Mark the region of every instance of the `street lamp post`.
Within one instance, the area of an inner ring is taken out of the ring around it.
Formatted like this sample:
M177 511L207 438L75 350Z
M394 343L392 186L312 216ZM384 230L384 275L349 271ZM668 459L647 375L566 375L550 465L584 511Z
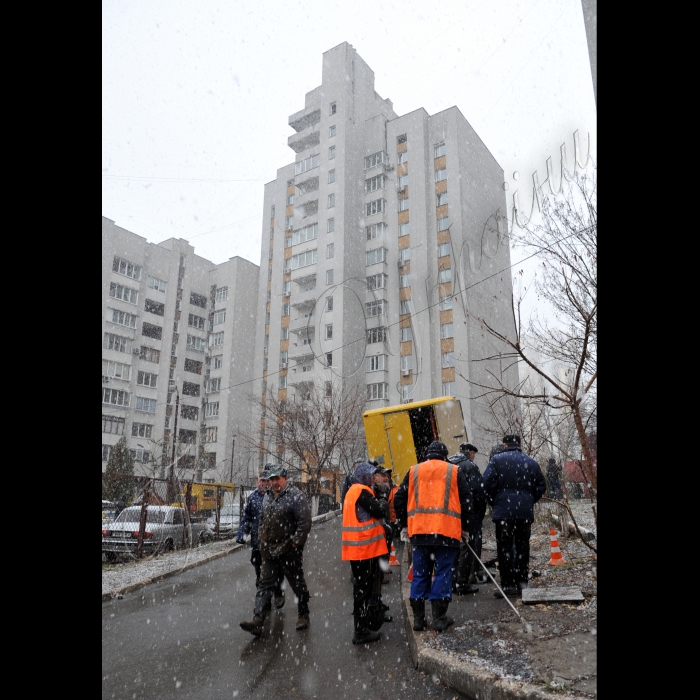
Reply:
M176 391L176 400L174 426L172 438L172 457L169 472L169 502L173 504L175 497L175 484L176 464L177 456L176 452L177 430L177 425L179 410L179 390L176 384L169 384L169 391Z

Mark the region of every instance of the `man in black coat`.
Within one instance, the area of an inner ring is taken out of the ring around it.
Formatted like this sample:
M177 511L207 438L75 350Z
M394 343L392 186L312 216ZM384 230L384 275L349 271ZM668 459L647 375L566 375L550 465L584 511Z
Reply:
M538 463L533 459L522 453L520 435L509 434L503 437L503 452L492 457L484 474L484 487L489 502L493 507L493 516L496 532L498 561L502 587L507 596L515 596L527 587L529 564L531 525L534 520L534 505L546 491L546 482ZM498 590L494 595L499 598L503 597Z

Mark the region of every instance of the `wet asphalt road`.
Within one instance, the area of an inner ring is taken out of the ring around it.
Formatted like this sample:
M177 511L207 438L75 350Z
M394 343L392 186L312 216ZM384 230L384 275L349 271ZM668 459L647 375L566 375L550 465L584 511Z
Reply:
M340 518L313 526L304 553L304 569L310 592L310 628L296 632L296 609L290 588L284 609L271 612L265 624L265 634L259 639L240 629L238 623L252 618L255 591L254 573L248 548L170 578L102 604L102 697L122 700L263 698L409 700L437 699L446 700L463 696L414 670L406 641L400 602L398 572L382 589L385 603L389 604L395 621L383 624L381 641L365 646L353 646L352 589L349 563L340 561Z

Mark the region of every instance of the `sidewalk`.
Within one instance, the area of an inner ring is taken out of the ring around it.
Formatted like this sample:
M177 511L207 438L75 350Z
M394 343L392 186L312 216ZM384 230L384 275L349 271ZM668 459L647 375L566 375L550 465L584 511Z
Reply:
M403 546L399 558L401 562L401 591L405 615L407 637L415 667L420 671L434 675L460 692L480 700L540 700L555 697L597 697L597 588L583 588L585 602L579 605L556 604L523 605L519 599L510 599L526 623L518 618L506 601L492 597L496 589L493 583L478 584L479 592L468 596L454 596L449 611L456 623L440 634L429 629L422 632L413 632L413 616L409 601L411 584L406 580L408 570L407 547ZM584 546L571 540L571 547L562 546L563 555L569 562L567 574L576 576L575 568L583 569L583 577L591 566L586 557L573 557ZM541 540L548 539L548 529L533 527L531 568L548 566L542 556ZM546 575L530 580L531 587L557 586L564 575L563 567L549 567L557 572L543 571ZM431 623L430 605L426 604L426 619ZM489 569L498 582L495 569Z

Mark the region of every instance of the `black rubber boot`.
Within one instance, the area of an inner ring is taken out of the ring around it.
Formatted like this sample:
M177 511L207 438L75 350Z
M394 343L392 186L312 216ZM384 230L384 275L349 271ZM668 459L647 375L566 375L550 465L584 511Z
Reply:
M354 615L354 625L355 629L352 641L353 644L363 644L378 641L381 633L369 630L368 621L366 617L362 617L358 615Z
M242 622L238 624L242 629L249 632L257 637L261 636L263 631L263 625L264 619L256 615L251 621Z
M410 599L410 603L413 613L414 618L413 631L422 631L426 629L425 608L425 601L422 599Z
M431 602L433 622L433 628L439 632L442 632L454 623L454 619L446 615L449 605L449 601L445 600L435 600Z

